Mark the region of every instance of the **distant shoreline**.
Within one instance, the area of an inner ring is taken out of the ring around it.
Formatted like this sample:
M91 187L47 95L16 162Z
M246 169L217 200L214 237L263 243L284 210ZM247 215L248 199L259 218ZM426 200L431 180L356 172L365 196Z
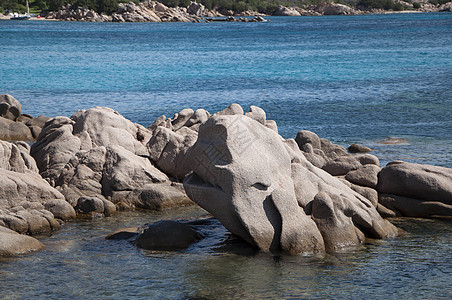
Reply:
M216 20L216 18L224 18L223 21L234 22L262 22L266 20L261 17L292 16L314 16L388 14L426 13L437 12L452 12L452 2L434 5L429 2L424 2L417 5L407 3L397 11L396 7L389 10L370 8L356 8L342 4L336 3L329 3L323 2L316 5L308 5L304 7L288 7L281 5L270 12L262 13L252 10L242 11L238 11L215 8L208 9L200 3L193 2L187 7L170 7L158 2L150 1L137 4L132 2L119 4L117 9L110 15L99 13L94 10L83 7L77 7L69 4L60 8L58 11L52 11L47 13L42 17L33 17L29 20L74 21L91 22L202 22ZM7 15L0 15L0 20L7 20L11 18L11 14Z

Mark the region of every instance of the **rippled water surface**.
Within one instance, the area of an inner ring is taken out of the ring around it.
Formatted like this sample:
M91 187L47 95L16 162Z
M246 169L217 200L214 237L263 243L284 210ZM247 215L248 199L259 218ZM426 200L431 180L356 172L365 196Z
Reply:
M77 109L108 105L133 121L147 126L162 114L170 116L185 107L197 108L202 107L214 112L234 102L247 106L257 105L265 109L269 118L277 121L280 132L284 137L295 137L297 130L307 129L344 146L356 142L371 146L384 163L396 159L452 167L452 14L406 14L332 17L273 18L267 23L151 24L111 24L33 21L29 22L0 21L0 93L9 93L22 102L23 112L35 115L72 115ZM452 298L452 220L391 220L409 233L405 237L385 241L370 241L360 249L323 257L284 256L259 253L239 243L232 243L225 229L218 223L210 229L208 239L181 252L154 252L138 250L126 241L106 241L105 235L120 227L137 226L163 219L187 219L205 216L206 212L194 207L158 212L122 212L109 218L71 223L49 236L39 236L47 250L27 256L0 259L0 299L59 298L166 298L171 299L198 298L380 298L399 299ZM401 138L403 142L394 146L381 143L387 137Z
M205 240L181 252L164 252L139 250L126 241L113 241L103 239L112 230L126 226L139 226L146 222L154 222L162 219L203 217L206 213L194 207L159 212L122 212L113 217L92 221L69 223L61 230L49 237L41 236L40 240L47 246L46 250L27 256L0 259L0 298L16 298L27 299L31 297L63 299L74 298L120 298L135 297L159 299L202 299L311 298L332 298L445 299L452 297L452 259L451 220L433 220L397 219L391 221L408 232L407 236L385 241L369 241L359 249L322 257L314 257L275 255L257 252L241 244L234 244L227 247L223 243L228 237L226 230L218 223L210 232Z

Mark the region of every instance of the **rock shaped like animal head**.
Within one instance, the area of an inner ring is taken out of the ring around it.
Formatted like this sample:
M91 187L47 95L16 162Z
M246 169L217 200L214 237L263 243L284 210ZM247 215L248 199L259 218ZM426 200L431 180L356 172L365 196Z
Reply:
M218 218L227 229L263 250L283 250L291 253L324 251L324 247L321 235L311 218L298 206L291 177L291 159L279 135L256 121L244 115L219 115L213 117L200 127L197 143L186 154L185 161L193 172L184 179L185 190L191 199Z

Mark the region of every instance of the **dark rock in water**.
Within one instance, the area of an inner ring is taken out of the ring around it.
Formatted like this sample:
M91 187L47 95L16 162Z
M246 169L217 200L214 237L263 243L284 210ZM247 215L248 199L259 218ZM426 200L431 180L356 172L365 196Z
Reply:
M26 235L21 235L14 231L4 227L0 225L0 256L8 256L13 255L26 254L31 252L40 250L44 248L44 246L41 242L34 238Z
M134 242L137 247L149 250L171 250L185 248L198 241L203 237L190 225L174 221L161 221L151 225L141 234L138 237Z
M366 146L364 146L357 144L353 144L348 147L348 151L351 153L364 153L371 152L372 150L372 149Z
M105 239L110 240L129 240L133 238L138 236L140 233L140 228L136 227L128 227L130 228L125 228L119 229L106 236Z

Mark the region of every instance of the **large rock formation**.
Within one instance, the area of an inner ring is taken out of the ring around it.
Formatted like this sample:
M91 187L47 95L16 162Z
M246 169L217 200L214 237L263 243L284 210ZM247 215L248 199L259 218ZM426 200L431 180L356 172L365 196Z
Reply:
M163 207L173 205L188 204L190 202L183 192L173 187L167 176L151 164L146 146L151 137L151 132L142 126L131 122L120 115L112 109L98 107L87 110L77 111L71 118L63 117L57 117L49 121L32 148L32 154L36 161L41 174L52 186L56 187L61 191L72 206L77 206L83 197L96 197L104 203L105 209L104 213L109 214L109 204L107 199L121 205L147 207L143 202L143 192L146 196L151 190L167 188L170 192L157 195L149 207ZM155 189L153 185L159 185ZM156 205L156 201L161 205Z
M394 215L400 216L417 217L446 216L452 216L452 169L441 167L396 161L390 163L380 171L377 189L379 193L379 203L392 211Z
M64 6L58 11L48 13L45 19L55 19L69 21L105 22L189 22L198 21L201 14L207 14L207 12L202 5L196 9L194 4L189 6L190 11L187 11L187 8L177 7L168 7L159 2L151 1L146 1L138 4L133 2L123 3L119 3L117 11L110 16L102 14L99 14L93 10L81 7L75 7L70 5Z
M398 230L391 224L381 218L373 205L369 201L329 174L307 161L294 140L284 141L277 133L251 118L240 114L228 115L216 114L200 127L198 139L192 148L187 151L185 162L193 172L184 179L184 186L190 198L218 218L227 229L263 250L282 250L291 253L331 251L359 244L365 236L376 238L394 237Z
M7 227L19 233L24 233L33 234L52 230L60 227L59 219L63 220L75 218L75 210L64 199L63 195L41 178L34 160L29 154L29 147L25 142L14 144L6 142L0 141L0 226Z

